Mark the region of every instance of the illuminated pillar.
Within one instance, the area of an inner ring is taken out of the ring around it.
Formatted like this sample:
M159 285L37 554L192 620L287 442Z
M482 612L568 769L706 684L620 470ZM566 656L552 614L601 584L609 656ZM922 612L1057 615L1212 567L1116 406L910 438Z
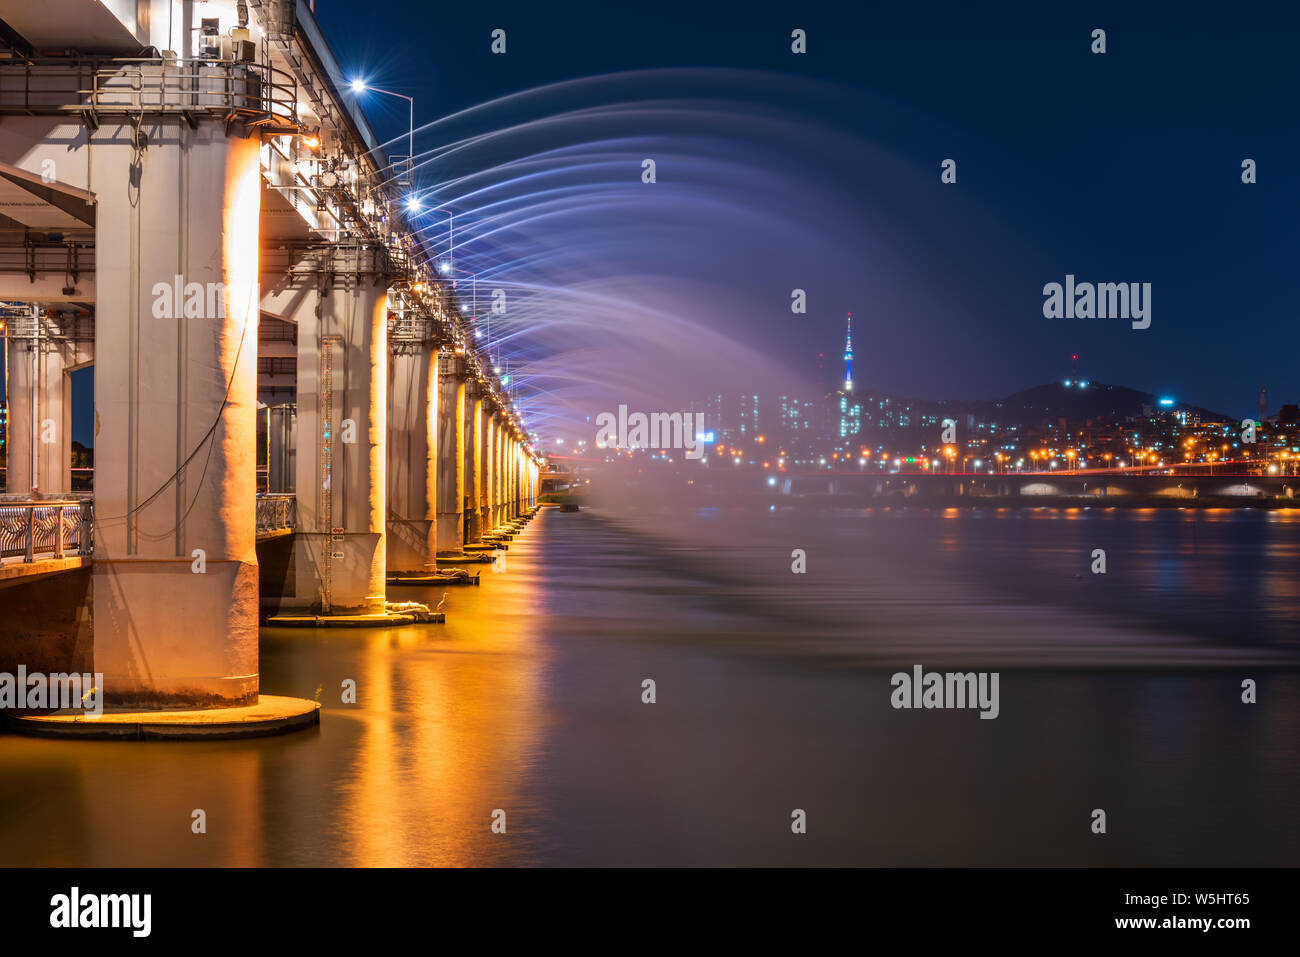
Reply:
M517 439L515 445L515 514L518 515L522 512L525 495L524 470L526 459L521 441Z
M485 420L484 473L485 479L483 503L483 528L486 533L496 528L494 505L495 490L498 478L495 463L495 453L498 434L496 418L490 402L485 405Z
M482 463L483 484L480 506L482 514L481 523L481 531L488 532L495 528L492 505L495 475L494 462L494 451L496 438L495 417L492 412L490 403L485 403L483 412L484 436Z
M294 465L297 445L296 432L296 408L290 404L281 404L268 407L268 491L275 493L291 493L295 490L296 470Z
M95 501L93 584L95 670L104 673L107 700L145 706L227 706L255 702L258 695L258 572L255 548L258 261L260 195L259 140L228 134L224 124L201 122L196 130L183 123L148 125L148 149L135 149L133 124L99 127L88 157L96 196Z
M514 513L516 517L521 513L524 494L522 470L524 458L522 446L517 438L514 445Z
M453 354L439 356L437 415L438 421L436 429L438 443L436 504L437 508L437 549L444 552L459 553L465 541L465 470L466 382L458 360Z
M513 475L511 451L513 438L507 425L503 430L502 451L502 473L503 477L501 501L501 515L500 520L504 523L513 517L511 508L513 481Z
M518 515L519 487L519 447L517 438L511 435L509 445L509 488L508 518L513 519Z
M504 437L503 423L499 414L494 412L493 419L494 440L492 447L492 472L493 476L492 493L490 505L491 513L490 525L494 528L500 526L503 520L504 482L503 454L504 442Z
M465 405L467 416L465 444L466 474L465 538L467 542L476 543L480 541L483 530L482 496L483 484L483 456L484 436L483 419L484 411L482 398L475 387L472 395L467 395Z
M430 571L436 566L438 433L438 356L436 348L427 342L402 342L393 344L389 365L387 570L391 572Z
M496 418L490 403L486 403L484 411L485 427L485 438L483 467L485 480L482 507L483 512L482 527L485 533L496 528L493 503L497 478L495 463L495 454L497 439Z
M56 321L43 315L39 317L11 319L6 353L7 443L7 491L28 496L36 488L42 496L71 492L71 385L68 371L78 363L77 344L49 338L63 333ZM31 338L14 336L27 332L34 333ZM34 336L38 328L42 336Z
M353 245L321 254L313 276L316 286L304 296L293 314L298 324L296 493L298 522L294 548L296 602L325 614L380 613L385 607L386 545L387 287L384 277L382 249Z

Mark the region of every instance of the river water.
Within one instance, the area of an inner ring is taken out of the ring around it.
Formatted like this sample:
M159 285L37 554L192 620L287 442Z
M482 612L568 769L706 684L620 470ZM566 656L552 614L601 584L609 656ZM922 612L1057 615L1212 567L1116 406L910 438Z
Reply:
M262 631L262 691L321 699L320 729L278 738L235 742L75 742L0 736L0 865L878 865L943 864L1300 865L1300 669L1300 511L1065 509L890 509L850 510L684 508L607 516L546 510L511 547L501 574L483 568L481 588L390 589L392 600L446 601L447 625L385 630ZM975 710L894 710L889 676L917 664L941 670L998 670L1000 716L982 721ZM1258 703L1242 703L1242 680L1257 681ZM192 810L205 810L207 833L191 833ZM1107 833L1092 834L1093 809L1106 811ZM346 678L357 683L356 705L339 700ZM791 833L793 810L806 812L807 833ZM1093 574L1094 549L1106 551L1106 574ZM644 679L655 681L655 704L642 703ZM806 573L791 572L793 550L803 550ZM495 811L504 811L505 834L491 830Z

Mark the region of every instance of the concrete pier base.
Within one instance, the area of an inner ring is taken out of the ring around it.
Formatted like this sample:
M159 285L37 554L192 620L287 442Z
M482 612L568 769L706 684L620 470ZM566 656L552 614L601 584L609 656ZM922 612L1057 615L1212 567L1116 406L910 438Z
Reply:
M338 628L384 627L422 623L440 624L445 622L445 615L440 612L388 612L373 614L336 615L290 614L273 616L267 619L267 626L283 627Z
M320 703L297 698L263 695L249 705L216 709L152 711L148 710L107 710L97 718L82 712L16 716L6 716L5 725L15 732L31 736L155 740L241 738L279 735L319 724Z

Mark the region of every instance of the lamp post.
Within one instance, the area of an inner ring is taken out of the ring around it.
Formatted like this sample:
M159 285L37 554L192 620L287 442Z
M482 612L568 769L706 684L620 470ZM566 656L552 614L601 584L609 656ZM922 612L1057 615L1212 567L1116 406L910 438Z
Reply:
M368 86L363 79L358 78L351 81L350 85L353 92L358 94L369 91L397 97L408 101L409 109L408 150L408 159L412 182L413 180L414 153L413 142L414 116L413 96Z

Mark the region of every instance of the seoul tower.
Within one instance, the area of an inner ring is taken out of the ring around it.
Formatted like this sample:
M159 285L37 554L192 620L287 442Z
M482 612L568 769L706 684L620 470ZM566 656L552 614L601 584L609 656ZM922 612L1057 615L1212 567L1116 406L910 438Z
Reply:
M849 311L847 320L846 341L844 356L845 366L844 392L851 392L853 388L852 363L851 324L851 312Z

